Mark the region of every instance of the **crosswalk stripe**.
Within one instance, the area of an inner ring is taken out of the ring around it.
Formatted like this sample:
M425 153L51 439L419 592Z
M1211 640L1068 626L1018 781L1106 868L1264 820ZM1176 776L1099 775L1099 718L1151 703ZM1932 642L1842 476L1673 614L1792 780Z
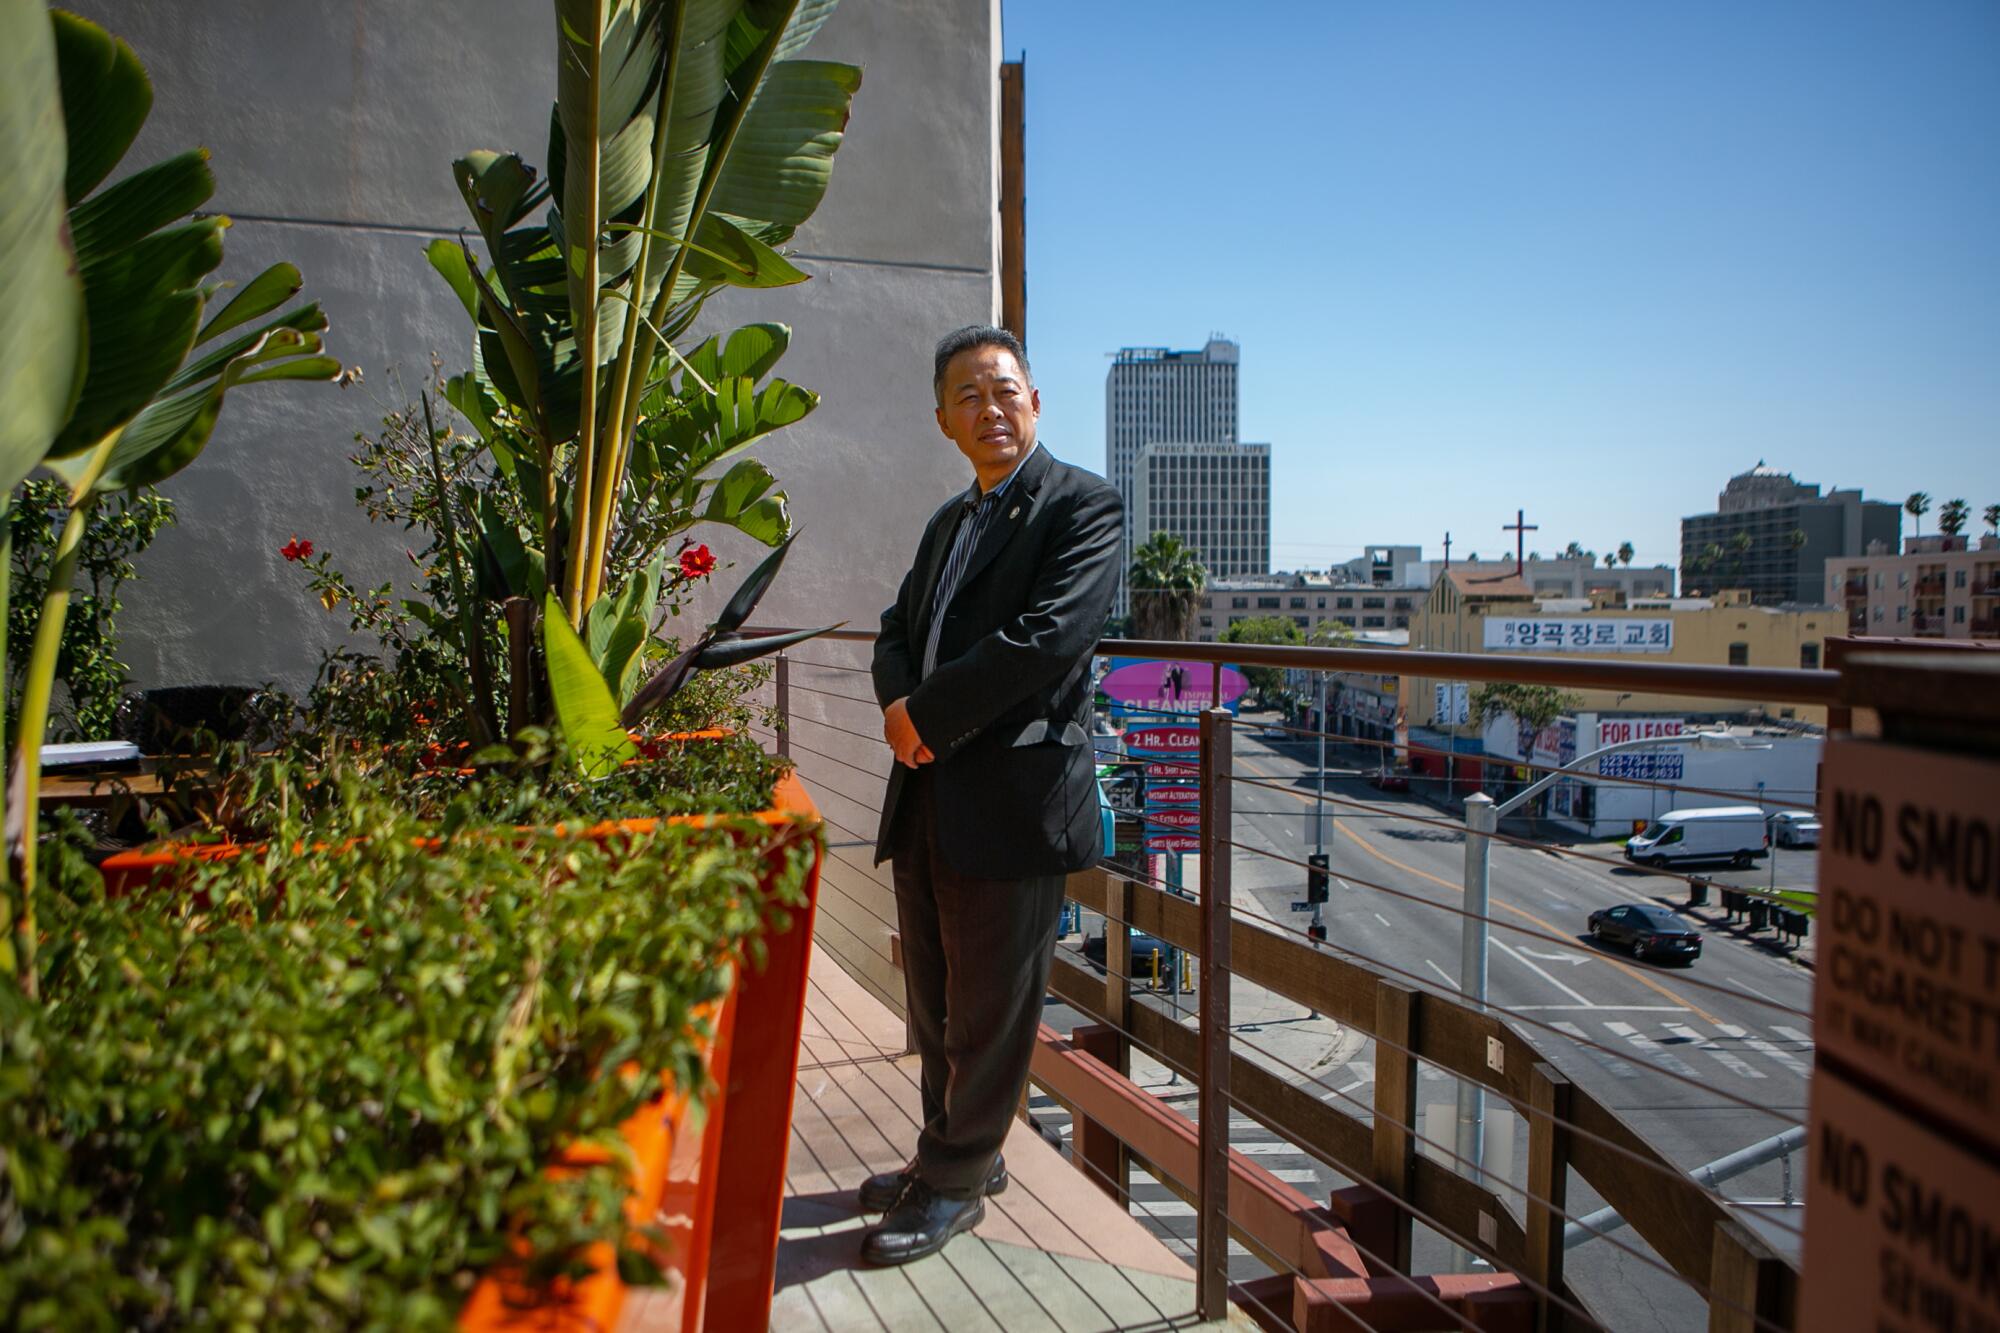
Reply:
M1813 1047L1813 1041L1809 1035L1794 1028L1783 1026L1774 1025L1772 1030L1780 1036L1800 1044L1809 1050Z
M1630 1025L1622 1022L1606 1022L1604 1026L1649 1057L1648 1062L1689 1079L1700 1080L1693 1067Z
M1749 1035L1746 1029L1733 1025L1717 1023L1717 1028L1726 1035L1741 1041L1747 1048L1766 1056L1800 1077L1810 1078L1810 1067L1790 1053L1783 1050L1768 1041Z
M1603 1065L1613 1076L1623 1079L1632 1079L1638 1077L1639 1071L1630 1063L1590 1045L1584 1045L1580 1047L1591 1058ZM1583 1028L1574 1023L1562 1021L1549 1024L1555 1029L1561 1031L1582 1043L1587 1043L1589 1039Z
M1732 1054L1722 1049L1715 1041L1703 1037L1684 1024L1666 1023L1664 1027L1676 1036L1704 1051L1741 1078L1760 1080L1765 1077L1764 1073Z

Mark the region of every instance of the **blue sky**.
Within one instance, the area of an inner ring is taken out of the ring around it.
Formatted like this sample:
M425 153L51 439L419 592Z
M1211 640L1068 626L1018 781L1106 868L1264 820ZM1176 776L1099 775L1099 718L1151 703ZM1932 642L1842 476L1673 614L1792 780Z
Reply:
M1323 567L1372 543L1421 542L1431 557L1449 528L1455 557L1512 548L1501 527L1523 505L1545 552L1573 538L1600 552L1630 539L1641 563L1678 563L1678 518L1710 509L1725 479L1763 459L1806 480L1899 501L1912 490L2000 503L2000 3L1984 0L1658 0L1650 3L1328 0L1324 3L1002 0L1007 58L1027 56L1029 345L1044 408L1040 437L1061 457L1103 470L1105 354L1125 344L1197 347L1215 330L1242 344L1241 438L1273 444L1273 559L1280 568Z

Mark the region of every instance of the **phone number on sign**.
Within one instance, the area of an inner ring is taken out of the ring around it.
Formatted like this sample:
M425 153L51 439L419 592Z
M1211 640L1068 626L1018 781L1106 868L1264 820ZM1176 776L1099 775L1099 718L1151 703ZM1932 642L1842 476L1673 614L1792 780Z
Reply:
M1673 782L1682 780L1684 754L1677 752L1651 753L1637 753L1606 756L1597 761L1600 776L1648 781Z

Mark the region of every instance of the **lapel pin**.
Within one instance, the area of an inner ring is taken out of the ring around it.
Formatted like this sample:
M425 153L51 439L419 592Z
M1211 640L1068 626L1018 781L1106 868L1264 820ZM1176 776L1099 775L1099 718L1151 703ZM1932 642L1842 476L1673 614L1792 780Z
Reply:
M1008 516L1010 520L1017 518L1020 512L1020 507L1017 505L1010 511Z

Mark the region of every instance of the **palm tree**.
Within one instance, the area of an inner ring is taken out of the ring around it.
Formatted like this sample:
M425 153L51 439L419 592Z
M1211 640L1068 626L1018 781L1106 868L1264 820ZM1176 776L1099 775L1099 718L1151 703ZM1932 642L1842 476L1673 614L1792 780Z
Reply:
M1985 509L1982 516L1985 523L1994 535L2000 536L2000 504L1989 504Z
M1616 567L1618 560L1617 552L1613 551L1607 551L1603 557L1605 567L1608 569Z
M1740 582L1745 558L1753 548L1753 540L1747 531L1740 530L1731 538L1730 549L1733 555L1731 576L1732 580Z
M1938 527L1942 533L1955 537L1962 533L1970 519L1970 505L1964 498L1953 498L1943 503L1939 509Z
M1128 574L1134 637L1141 639L1189 640L1207 585L1207 572L1193 548L1168 532L1155 532L1135 552Z
M1635 553L1633 545L1629 540L1620 543L1616 553L1619 561L1622 565L1629 567L1633 561Z
M1917 523L1917 535L1921 537L1921 520L1923 515L1929 511L1932 505L1931 496L1926 492L1918 491L1910 494L1905 500L1903 508Z

